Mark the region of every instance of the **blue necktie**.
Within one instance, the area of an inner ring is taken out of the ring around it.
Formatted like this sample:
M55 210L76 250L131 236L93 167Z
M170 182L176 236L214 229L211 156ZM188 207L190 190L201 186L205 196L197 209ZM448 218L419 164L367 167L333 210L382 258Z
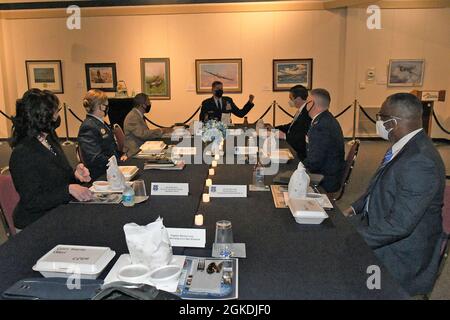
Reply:
M382 166L386 165L393 157L393 155L392 148L389 148L386 153L383 159Z

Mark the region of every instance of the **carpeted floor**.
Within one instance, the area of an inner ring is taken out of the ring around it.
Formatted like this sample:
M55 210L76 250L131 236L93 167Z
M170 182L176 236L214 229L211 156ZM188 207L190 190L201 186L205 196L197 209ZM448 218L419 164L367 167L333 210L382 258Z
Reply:
M345 209L363 193L373 174L376 170L388 147L388 143L380 140L363 140L361 145L357 161L353 171L350 182L342 199L337 203L341 209ZM443 299L450 300L450 263L446 263L431 295L431 299ZM448 175L450 175L450 144L443 142L436 142L435 144L439 151L444 161ZM9 159L11 152L8 144L4 142L0 144L0 168L8 165ZM70 162L74 165L76 162L75 144L63 147ZM6 234L0 225L0 244L6 241ZM447 180L447 181L450 186L450 180Z

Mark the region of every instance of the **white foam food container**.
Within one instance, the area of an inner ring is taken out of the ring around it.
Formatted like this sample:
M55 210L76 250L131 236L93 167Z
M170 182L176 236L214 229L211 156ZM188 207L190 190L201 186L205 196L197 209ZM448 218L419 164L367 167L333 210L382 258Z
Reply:
M96 279L106 267L115 255L114 251L107 247L82 246L64 245L58 245L37 261L32 270L40 272L45 278L52 277L67 278L76 274L80 274L80 279Z
M138 173L139 169L137 166L119 166L119 169L122 173L127 181L131 180L134 176Z
M319 204L315 199L302 199L292 198L294 199L289 199L288 204L289 208L297 223L302 224L319 224L323 222L328 216L328 215Z
M142 153L146 154L161 153L162 151L166 146L166 144L162 141L146 141L140 148Z

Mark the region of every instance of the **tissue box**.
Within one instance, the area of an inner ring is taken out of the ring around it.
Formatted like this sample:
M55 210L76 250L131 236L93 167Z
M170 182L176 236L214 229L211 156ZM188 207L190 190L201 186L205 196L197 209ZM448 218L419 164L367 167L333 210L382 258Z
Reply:
M328 216L327 214L315 199L289 199L288 204L289 208L297 223L302 224L319 224L323 222Z

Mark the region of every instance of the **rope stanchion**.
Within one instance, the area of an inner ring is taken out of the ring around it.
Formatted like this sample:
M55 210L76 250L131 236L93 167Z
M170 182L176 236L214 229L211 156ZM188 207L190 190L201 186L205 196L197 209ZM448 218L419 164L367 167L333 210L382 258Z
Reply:
M282 107L277 103L276 103L279 109L281 110L287 115L291 118L294 118L294 115L292 115L288 112Z
M351 105L350 105L347 107L341 112L335 116L333 117L337 118L339 117L349 110L353 105L352 103Z
M199 106L192 116L187 119L187 120L182 123L186 124L187 123L194 118L195 115L200 111L201 107L202 106Z
M267 109L257 120L258 121L264 118L271 109L273 105L271 104Z
M376 121L369 116L368 114L360 104L359 103L359 107L363 113L372 123L376 124Z
M1 114L6 118L11 121L12 121L12 117L8 115L2 111L0 109L0 114Z
M64 113L65 129L66 135L66 139L64 143L62 145L66 146L71 145L74 143L69 140L69 130L68 126L67 109L67 105L65 102L63 105L64 111L63 109Z
M153 122L145 116L144 115L144 119L151 124L159 128L164 128L162 129L170 128L168 127L162 126L157 124Z
M444 133L449 134L450 134L450 131L446 130L442 125L438 119L436 114L434 110L433 111L433 117L435 121L438 126Z
M73 110L69 107L67 108L72 115L73 116L80 122L82 123L84 121L79 117L77 116Z

